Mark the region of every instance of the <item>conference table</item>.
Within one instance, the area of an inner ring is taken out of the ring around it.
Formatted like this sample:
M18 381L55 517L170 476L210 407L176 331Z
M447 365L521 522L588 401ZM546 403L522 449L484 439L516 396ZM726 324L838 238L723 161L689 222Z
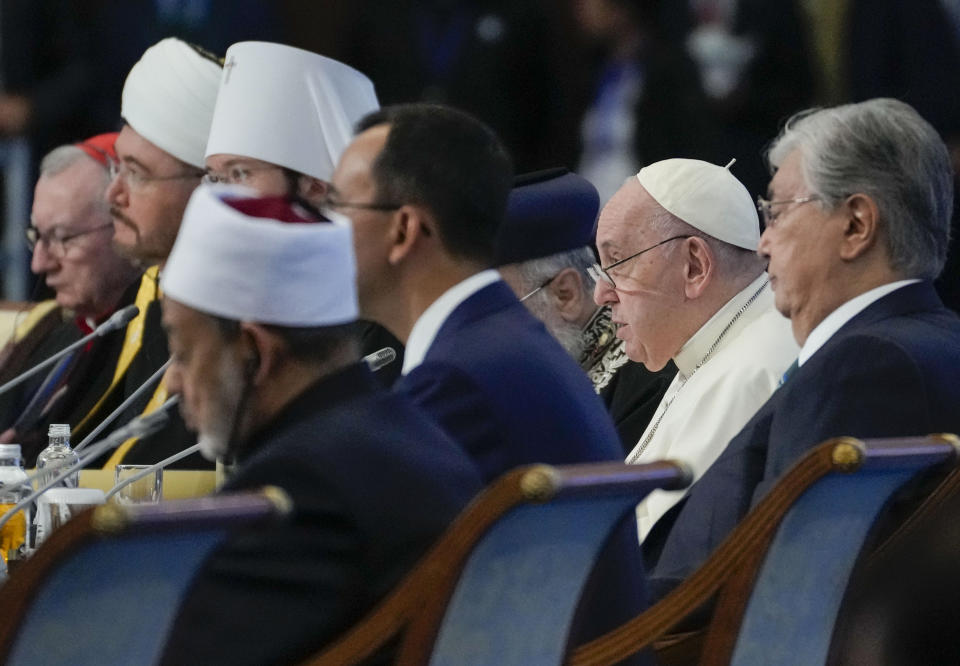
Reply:
M213 492L216 486L216 472L212 471L188 470L164 470L163 477L163 500L192 498L207 495ZM114 485L114 469L109 469L80 470L79 487L100 489L107 493Z

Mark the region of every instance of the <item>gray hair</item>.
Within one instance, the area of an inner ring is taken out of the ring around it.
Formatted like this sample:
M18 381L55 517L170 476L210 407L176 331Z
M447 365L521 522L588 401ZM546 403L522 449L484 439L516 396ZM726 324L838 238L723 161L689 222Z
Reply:
M46 154L42 159L40 163L40 176L52 177L66 170L82 159L91 159L87 153L80 148L71 144L67 144L55 148Z
M586 246L517 264L517 273L521 288L527 294L566 269L571 268L579 272L582 292L587 302L592 302L593 280L586 270L597 261L591 248ZM584 346L584 341L581 329L578 325L563 320L550 302L547 290L542 289L524 302L530 312L543 323L560 344L574 359L578 361Z
M81 160L86 159L96 163L85 151L75 145L67 144L53 149L42 158L39 168L41 177L53 177L65 171ZM106 201L105 196L106 190L110 183L109 171L106 167L102 167L103 185L98 201L104 209L108 209L109 205Z
M953 204L953 174L946 146L932 126L907 104L895 99L882 98L824 109L810 109L792 116L769 149L766 157L773 172L793 150L800 150L802 176L823 210L833 210L853 193L865 193L875 201L879 210L879 225L886 239L886 248L891 267L906 277L932 279L939 275L945 262L950 236L950 226Z
M525 292L531 291L566 268L573 268L581 274L584 292L591 299L593 280L587 269L597 261L590 247L584 247L558 253L544 257L523 262L517 265L517 270L521 285Z
M671 236L684 235L696 236L703 239L716 257L718 275L727 278L755 278L763 271L766 263L753 251L720 240L696 228L668 211L658 204L660 210L658 214L649 219L649 228L665 239Z

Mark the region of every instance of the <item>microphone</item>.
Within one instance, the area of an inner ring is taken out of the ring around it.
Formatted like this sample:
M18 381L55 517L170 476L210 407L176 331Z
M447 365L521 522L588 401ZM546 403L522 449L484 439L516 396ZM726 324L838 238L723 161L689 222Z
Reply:
M105 501L109 501L114 495L125 487L151 474L157 470L164 468L171 464L200 450L200 444L197 443L159 462L147 467L117 484L106 493L105 497Z
M28 506L38 497L70 475L84 467L104 453L117 447L131 437L145 437L163 428L169 420L168 412L179 402L179 396L173 396L154 411L131 421L90 447L89 451L76 463L63 470L15 505L0 517L0 529L19 511ZM50 469L33 473L23 484L31 483L43 474L49 473Z
M138 315L140 311L138 306L134 305L129 305L117 311L95 329L93 333L99 337L125 326L134 318Z
M393 362L397 357L396 351L391 347L385 347L365 356L361 360L366 363L371 372L376 372Z
M151 474L157 470L164 468L200 450L200 444L197 443L167 458L147 467L117 484L106 493L105 500L107 501L125 487ZM394 349L390 347L385 347L362 358L372 372L378 371L395 360L397 355ZM165 369L170 362L169 360L161 369ZM76 450L83 446L83 441Z
M78 452L84 448L107 427L124 411L146 391L159 381L172 361L169 359L157 370L139 387L129 396L95 428L73 449Z
M4 384L0 388L1 395L53 364L67 354L84 345L94 337L101 337L112 331L123 327L139 313L139 308L135 305L130 305L116 312L93 331L65 348Z

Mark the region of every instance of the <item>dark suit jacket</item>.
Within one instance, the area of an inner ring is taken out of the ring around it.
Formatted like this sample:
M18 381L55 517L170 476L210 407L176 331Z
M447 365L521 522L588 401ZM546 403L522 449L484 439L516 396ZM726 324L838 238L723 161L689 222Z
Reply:
M849 321L800 367L746 425L692 489L684 504L657 523L644 550L663 547L653 572L655 594L659 595L697 568L749 510L798 458L818 443L835 436L889 437L960 431L960 318L943 306L929 281L905 286L876 301Z
M396 382L395 389L406 393L444 428L472 456L486 483L516 466L534 463L567 464L622 459L619 437L602 402L581 369L539 322L530 314L501 280L474 293L454 310L441 327L422 364ZM636 614L646 603L634 520L631 516L601 557L583 612L574 634L573 645ZM588 597L596 593L596 605Z
M585 374L546 330L523 306L501 280L478 291L455 309L441 327L422 364L399 380L395 388L408 394L471 454L487 483L517 465L536 463L564 464L620 459L619 437L600 399L594 392Z
M367 369L356 364L316 383L250 440L256 448L240 461L237 473L223 490L251 489L267 484L279 485L291 495L295 509L291 520L268 527L244 530L231 537L208 561L187 597L174 624L163 661L168 664L277 664L298 662L354 624L395 585L481 487L478 475L464 453L404 397L381 390Z

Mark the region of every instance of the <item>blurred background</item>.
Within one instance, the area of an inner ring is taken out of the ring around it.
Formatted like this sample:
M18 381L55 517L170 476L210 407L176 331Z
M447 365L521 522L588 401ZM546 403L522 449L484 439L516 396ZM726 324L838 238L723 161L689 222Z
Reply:
M643 165L669 157L698 157L723 165L736 157L734 172L755 196L765 192L768 178L762 150L790 114L807 107L892 95L910 103L940 131L960 165L960 0L62 0L0 0L0 158L3 204L2 296L8 300L34 300L44 295L30 275L22 228L27 226L38 159L53 146L119 127L120 94L127 71L150 44L173 34L221 55L232 42L255 39L284 42L341 60L365 72L374 82L382 105L425 99L464 108L491 124L511 150L517 173L564 165L592 180L604 200ZM960 270L954 250L939 288L955 310L960 302Z

